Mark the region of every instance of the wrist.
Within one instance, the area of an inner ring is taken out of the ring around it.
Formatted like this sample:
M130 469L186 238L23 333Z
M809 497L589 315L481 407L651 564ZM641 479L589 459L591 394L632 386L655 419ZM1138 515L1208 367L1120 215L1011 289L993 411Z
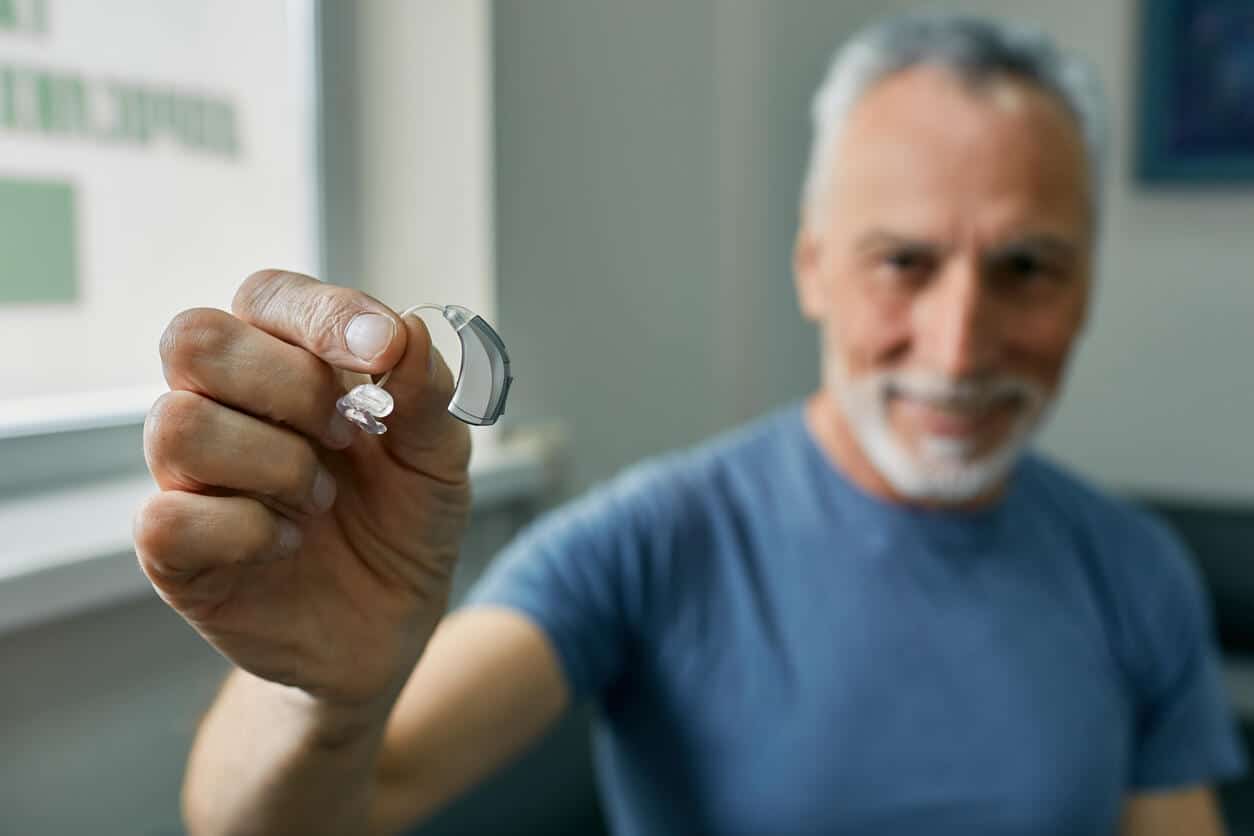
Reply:
M366 702L340 702L319 697L300 688L265 680L240 670L237 675L248 680L249 690L266 692L266 698L279 704L281 716L298 727L298 733L311 747L321 750L337 750L360 747L370 748L381 741L396 695L388 695Z

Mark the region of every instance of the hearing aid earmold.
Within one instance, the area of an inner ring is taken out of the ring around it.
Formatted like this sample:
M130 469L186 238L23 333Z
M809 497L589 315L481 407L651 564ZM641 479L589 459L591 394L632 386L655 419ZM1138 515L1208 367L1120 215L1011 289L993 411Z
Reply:
M453 395L447 409L450 414L467 424L482 426L494 424L503 412L511 383L510 362L504 343L492 327L480 316L461 306L422 304L407 309L401 314L402 318L423 309L438 310L458 334L461 346L461 363ZM360 384L337 400L336 407L343 416L369 434L382 435L387 429L380 419L390 415L394 407L393 397L383 388L391 374L390 370L376 382Z

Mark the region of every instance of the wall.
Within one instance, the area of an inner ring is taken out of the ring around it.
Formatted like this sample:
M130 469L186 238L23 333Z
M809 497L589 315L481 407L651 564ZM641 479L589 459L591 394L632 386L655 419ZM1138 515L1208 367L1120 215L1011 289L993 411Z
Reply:
M497 3L493 8L496 115L498 296L502 331L517 369L510 418L514 425L559 417L573 438L574 485L582 487L646 453L698 440L730 420L719 329L719 234L713 12L714 0L679 3L647 0L633 3L581 2ZM738 355L755 343L753 334L740 333Z
M349 0L323 0L318 5L322 47L323 129L321 155L324 182L326 280L361 288L398 310L420 303L461 304L494 321L496 312L492 235L490 8L486 0L428 3L387 2L354 3ZM459 345L450 328L432 328L433 337L453 369L458 368Z

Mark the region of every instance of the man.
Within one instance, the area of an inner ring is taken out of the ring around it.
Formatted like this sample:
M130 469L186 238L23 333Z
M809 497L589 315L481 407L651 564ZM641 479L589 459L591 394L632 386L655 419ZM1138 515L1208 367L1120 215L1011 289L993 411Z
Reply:
M968 19L910 17L872 27L842 49L815 101L815 138L794 262L800 306L823 334L824 383L812 397L698 449L652 461L528 529L457 612L442 619L466 506L467 431L444 413L452 382L423 329L362 294L272 270L249 277L226 312L189 310L172 322L161 344L171 391L152 409L145 450L162 491L139 511L135 538L143 567L163 597L238 667L207 717L190 758L184 801L192 833L384 833L416 823L523 747L577 699L599 703L595 748L609 817L617 832L637 834L1221 834L1211 783L1241 772L1244 761L1221 690L1205 598L1181 546L1157 523L1022 449L1059 391L1069 353L1085 322L1098 220L1100 133L1092 82L1079 65L1027 30ZM390 368L397 409L385 437L359 436L334 413L339 369L377 373Z

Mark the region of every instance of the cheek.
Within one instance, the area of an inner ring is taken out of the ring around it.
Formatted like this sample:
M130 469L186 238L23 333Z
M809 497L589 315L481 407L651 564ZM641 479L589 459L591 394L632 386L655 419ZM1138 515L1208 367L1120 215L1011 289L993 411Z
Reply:
M1080 327L1080 316L1075 310L1062 311L1045 311L1019 318L1014 327L1007 331L1007 354L1014 371L1029 377L1051 388L1056 388L1063 374Z
M889 366L908 347L910 340L910 311L908 305L891 299L878 299L869 293L859 293L849 288L843 288L833 293L826 331L827 350L840 356L852 376Z

